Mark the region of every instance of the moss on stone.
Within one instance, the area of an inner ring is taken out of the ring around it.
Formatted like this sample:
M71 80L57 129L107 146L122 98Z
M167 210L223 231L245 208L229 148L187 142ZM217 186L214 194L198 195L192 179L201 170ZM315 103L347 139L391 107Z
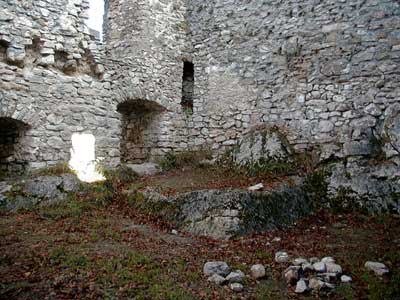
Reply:
M242 208L240 217L242 222L241 224L242 228L240 234L243 234L253 232L259 232L276 228L289 226L298 219L312 213L313 209L310 203L305 190L300 187L291 187L280 191L276 191L269 193L254 193L250 194L250 197L243 197L241 204Z

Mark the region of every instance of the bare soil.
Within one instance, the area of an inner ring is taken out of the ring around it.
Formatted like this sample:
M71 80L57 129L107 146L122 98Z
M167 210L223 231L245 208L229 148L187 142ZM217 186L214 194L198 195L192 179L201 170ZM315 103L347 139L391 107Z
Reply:
M144 218L136 218L134 212L112 205L106 208L93 209L80 215L58 219L45 219L37 212L26 212L2 215L0 219L0 299L399 299L400 235L400 219L394 216L368 217L356 214L335 216L322 212L297 224L289 230L278 230L231 241L216 241L211 239L188 236L182 233L178 236L171 234L158 223L141 224ZM286 266L274 263L274 253L280 250L288 251L293 257L334 256L344 269L344 273L353 277L353 284L339 288L334 292L301 296L293 294L293 287L287 287L282 278L282 272ZM208 283L202 274L202 266L208 260L225 260L233 269L240 269L248 274L252 264L261 263L269 266L268 277L260 283L247 277L244 292L235 294L226 287L218 287ZM392 271L391 276L381 279L364 269L363 264L368 260L384 262ZM273 241L278 236L281 241Z

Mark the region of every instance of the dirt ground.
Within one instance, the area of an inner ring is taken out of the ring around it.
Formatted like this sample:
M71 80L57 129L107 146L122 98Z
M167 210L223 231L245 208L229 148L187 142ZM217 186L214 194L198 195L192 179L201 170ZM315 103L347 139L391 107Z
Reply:
M202 237L193 237L181 232L177 236L171 233L173 226L156 216L144 213L125 201L121 195L105 198L103 187L98 187L61 205L27 211L0 214L0 299L175 299L336 299L350 299L391 300L400 299L400 217L391 215L369 216L357 213L339 215L321 211L310 217L300 221L289 229L281 229L228 241L218 241ZM284 250L294 257L333 256L342 267L344 274L352 276L352 284L338 286L334 291L325 291L296 295L293 287L287 286L281 275L288 265L274 263L275 252ZM274 178L248 178L237 174L232 176L227 169L194 175L193 169L142 179L134 184L138 187L151 185L168 194L204 188L246 187L261 182L274 184ZM243 293L234 293L226 286L216 286L208 282L202 273L204 263L211 260L225 260L233 270L239 269L249 275L251 265L259 263L269 266L265 280L258 281L246 276ZM364 268L365 261L377 261L385 263L391 270L389 276L378 278Z
M224 242L182 235L172 235L161 223L151 222L143 225L143 218L136 218L134 212L128 212L114 204L105 208L89 209L58 218L42 216L40 212L26 212L0 215L0 299L400 299L400 272L400 219L391 216L369 217L361 215L349 215L333 216L323 212L299 223L289 230L280 230ZM282 272L286 266L274 263L274 252L284 250L296 257L334 256L344 269L344 273L353 277L352 285L342 286L327 294L308 294L304 296L294 295L292 287L287 287L282 278ZM236 294L225 287L217 287L208 283L202 274L202 265L209 260L224 260L234 269L240 269L248 274L252 264L261 263L269 266L268 277L259 283L247 277L244 292ZM384 262L393 272L387 278L381 279L365 270L363 264L368 260ZM273 241L277 236L282 240Z

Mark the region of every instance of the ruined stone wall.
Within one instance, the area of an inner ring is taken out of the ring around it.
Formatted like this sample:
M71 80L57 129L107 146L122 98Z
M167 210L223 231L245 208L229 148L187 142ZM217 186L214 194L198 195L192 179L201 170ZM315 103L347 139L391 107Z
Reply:
M172 149L187 149L188 133L186 127L187 118L181 106L182 90L183 64L185 60L191 59L185 56L187 39L186 4L184 0L162 1L156 0L152 1L144 0L131 1L115 0L109 0L106 4L108 12L105 27L105 37L110 68L114 68L112 75L114 97L115 101L121 104L120 112L123 116L123 127L122 148L129 149L121 160L128 162L134 162L143 161L162 154ZM154 111L151 107L163 109Z
M84 24L85 12L89 5L86 1L78 0L7 1L0 0L0 119L23 123L27 128L18 139L14 138L14 156L32 168L43 167L70 160L71 134L78 133L92 133L96 139L96 153L98 157L104 157L107 165L115 165L119 163L119 150L120 120L111 96L111 82L101 63L102 59L95 43L89 34L89 30ZM2 128L2 136L7 137L7 128Z
M369 155L375 151L378 143L382 147L387 157L399 155L393 146L400 150L400 95L400 2L393 0L290 0L286 1L276 0L259 1L255 0L213 0L207 1L189 0L189 22L193 62L195 67L195 90L192 138L219 148L234 144L241 133L250 127L260 123L280 126L287 134L289 141L298 149L319 148L322 158L364 155Z
M182 150L204 146L221 151L237 143L243 132L256 125L279 125L295 149L317 149L322 158L354 156L368 156L383 152L385 158L399 157L400 91L400 4L394 0L357 0L345 1L327 0L266 1L178 0L169 1L155 0L106 0L105 45L104 50L93 41L84 22L88 2L83 0L17 1L0 0L0 118L22 122L24 130L12 139L15 162L26 162L34 168L69 160L72 133L92 133L96 139L97 156L105 157L112 166L120 161L134 163L148 160L172 150ZM191 79L184 84L184 62L192 62L194 67L194 84ZM192 97L194 103L187 105L187 99ZM3 140L10 140L6 131Z

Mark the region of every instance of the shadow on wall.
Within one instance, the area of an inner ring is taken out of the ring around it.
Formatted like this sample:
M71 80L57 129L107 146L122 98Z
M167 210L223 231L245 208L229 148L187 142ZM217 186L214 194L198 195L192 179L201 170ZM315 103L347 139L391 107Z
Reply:
M0 178L4 176L16 175L20 175L24 173L27 165L27 161L23 159L22 150L23 150L20 144L21 141L25 135L25 131L29 129L29 125L21 121L6 117L1 117L0 120Z
M166 110L164 107L153 101L138 99L133 100L128 100L118 105L117 110L122 116L122 128L121 151L121 162L126 163L142 163L148 161L151 156L151 150L156 147L161 126L159 118L160 114Z

